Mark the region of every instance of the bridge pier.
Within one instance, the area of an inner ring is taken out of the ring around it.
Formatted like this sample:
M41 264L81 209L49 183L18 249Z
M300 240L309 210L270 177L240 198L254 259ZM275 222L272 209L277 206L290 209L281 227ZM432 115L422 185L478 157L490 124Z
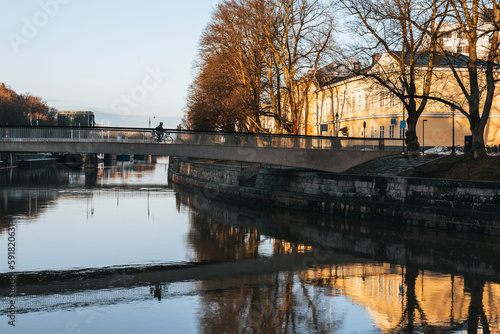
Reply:
M85 156L85 160L84 167L87 168L96 168L98 165L98 161L97 154L95 153L87 153Z
M11 167L16 164L15 157L14 153L10 152L3 152L5 153L0 153L0 161L3 161L3 166L6 167Z

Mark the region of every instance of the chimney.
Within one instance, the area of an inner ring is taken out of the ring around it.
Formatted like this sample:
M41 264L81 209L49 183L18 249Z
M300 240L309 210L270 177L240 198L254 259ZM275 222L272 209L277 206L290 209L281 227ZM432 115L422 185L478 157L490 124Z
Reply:
M382 56L381 54L375 53L377 54L373 54L372 57L372 65L374 65L379 62Z
M355 58L348 58L348 63L347 65L348 69L352 71L352 70L356 70L355 65L357 61L357 59Z

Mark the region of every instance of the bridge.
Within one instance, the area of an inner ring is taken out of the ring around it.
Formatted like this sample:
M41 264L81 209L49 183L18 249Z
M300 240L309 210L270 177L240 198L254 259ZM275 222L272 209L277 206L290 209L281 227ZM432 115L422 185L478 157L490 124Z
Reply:
M281 135L187 131L168 129L169 141L157 143L151 128L87 127L0 126L0 152L50 152L90 154L95 153L132 155L132 154L202 158L298 167L330 172L342 172L350 168L380 157L402 153L403 144L401 139L355 138L316 136Z

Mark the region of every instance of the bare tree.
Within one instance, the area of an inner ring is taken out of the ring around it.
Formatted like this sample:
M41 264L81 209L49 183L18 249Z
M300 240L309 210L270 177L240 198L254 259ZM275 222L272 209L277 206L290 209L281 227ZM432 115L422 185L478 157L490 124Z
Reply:
M255 25L255 20L248 20L259 7L259 1L232 0L221 3L216 9L211 22L202 39L202 53L210 53L225 54L225 65L230 69L236 83L235 89L241 98L241 112L245 114L248 122L247 129L253 132L262 130L260 123L260 117L263 74L265 65L261 48L263 42L259 27Z
M275 118L286 127L292 122L292 132L298 133L298 124L306 99L308 91L318 67L323 61L326 53L332 48L332 23L331 6L326 5L325 0L227 0L218 5L208 26L202 36L198 72L214 72L208 70L208 66L216 67L223 66L226 80L216 80L227 88L222 91L227 98L229 90L235 91L231 95L233 103L237 98L239 107L224 111L224 113L235 112L244 117L237 116L239 131L263 131L260 121L260 116L270 116ZM195 110L190 110L194 105L199 106L209 100L211 96L206 96L206 101L196 97L196 90L207 86L201 82L206 76L198 75L196 84L192 85L187 109L190 114L189 120L193 120ZM211 99L221 99L214 94ZM220 64L214 64L215 58ZM213 110L221 113L222 109ZM247 122L242 122L243 117Z
M484 139L484 132L490 113L495 93L499 64L500 1L496 0L448 0L449 5L452 9L450 16L456 24L443 33L458 33L466 38L468 58L450 53L442 43L438 44L440 50L447 60L457 84L465 97L467 107L449 101L439 100L457 109L468 118L472 135L472 150L475 158L486 155ZM468 73L464 76L461 71L465 64Z
M246 20L247 3L238 0L229 0L218 5L213 13L211 21L204 31L200 41L199 61L196 67L197 73L195 80L190 87L186 110L189 127L194 129L234 131L257 131L261 129L259 119L261 88L261 80L263 68L260 53L257 49L258 42L252 34L252 30Z
M188 128L196 130L211 130L231 132L245 126L246 120L245 115L241 113L241 100L240 91L234 88L239 85L235 80L231 70L226 65L226 61L223 55L212 54L210 57L206 57L195 79L191 85L188 93L186 109L189 121Z
M373 57L372 65L361 70L350 69L355 73L372 79L401 101L407 113L407 124L406 141L409 154L416 153L419 147L418 138L416 134L417 123L428 102L428 97L431 91L436 50L436 39L429 39L423 31L438 31L444 19L446 9L446 4L437 0L431 2L420 0L387 0L380 2L361 0L338 0L354 19L350 24L351 30L362 38L356 40L359 44L353 49L355 53L368 56L380 52L386 54L385 58Z
M270 55L268 59L268 68L274 68L278 75L277 85L284 88L280 100L287 112L293 126L293 133L297 135L299 128L299 123L307 98L307 94L314 80L318 69L328 59L327 55L333 48L333 16L331 12L332 7L324 1L316 0L263 0L266 9L258 18L258 23L262 30L267 51Z

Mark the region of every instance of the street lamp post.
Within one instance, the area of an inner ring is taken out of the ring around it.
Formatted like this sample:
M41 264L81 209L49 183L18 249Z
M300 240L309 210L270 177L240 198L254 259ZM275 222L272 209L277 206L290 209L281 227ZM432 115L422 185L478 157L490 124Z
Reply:
M425 155L425 122L428 120L423 120L422 123L422 132L423 130L422 139L422 155Z
M454 132L455 126L454 117L455 107L453 106L451 106L452 116L452 150L451 154L454 155L455 155L456 151L455 150L455 130Z
M400 131L402 131L402 140L403 152L405 152L405 143L406 121L404 117L404 110L403 112L403 119L400 124Z
M339 116L338 111L335 116L336 121L335 122L335 132L336 132L335 136L338 137L339 135L339 126L338 122L339 120Z
M402 77L399 77L400 85L401 89L403 93L403 101L401 101L402 103L402 113L403 117L402 118L402 123L400 123L400 132L402 128L402 134L403 132L402 138L403 152L405 152L405 132L406 127L405 112L405 106L404 102L405 88L404 81Z
M363 124L363 134L364 136L363 147L366 148L366 121L364 121Z

